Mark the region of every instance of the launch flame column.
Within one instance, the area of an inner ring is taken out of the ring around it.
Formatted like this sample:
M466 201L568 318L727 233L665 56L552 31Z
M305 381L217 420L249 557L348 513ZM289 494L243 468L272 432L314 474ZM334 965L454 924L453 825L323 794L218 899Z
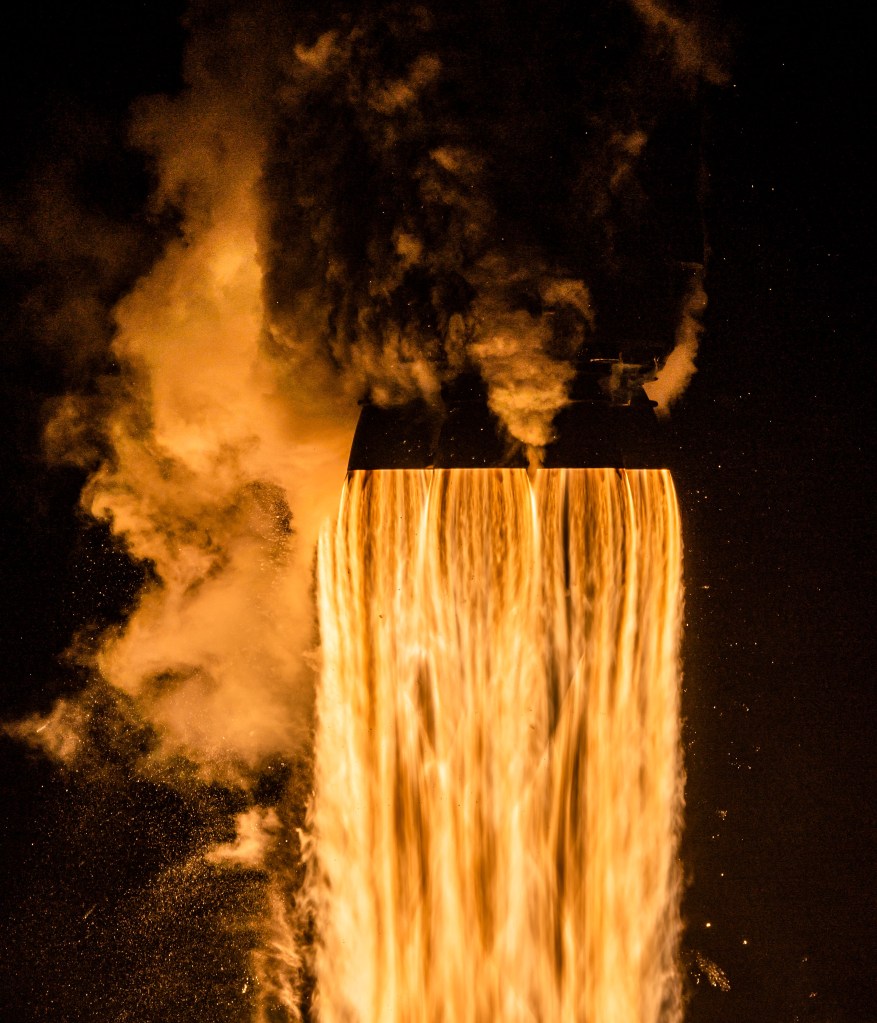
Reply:
M319 564L319 598L324 670L319 694L312 888L319 934L316 962L320 1019L335 1021L584 1021L588 1023L667 1023L680 1017L674 960L678 932L677 835L681 801L677 655L681 597L681 543L673 483L667 471L542 470L488 469L353 472L347 480L337 525L322 537Z

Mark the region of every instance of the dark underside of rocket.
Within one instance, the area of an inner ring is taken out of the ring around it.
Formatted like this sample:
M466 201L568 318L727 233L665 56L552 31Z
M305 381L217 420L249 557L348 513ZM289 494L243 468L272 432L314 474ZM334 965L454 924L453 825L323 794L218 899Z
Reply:
M511 437L489 405L486 387L476 374L466 374L443 388L441 402L414 401L390 408L364 401L350 453L348 470L439 468L526 468L530 462L524 446ZM633 386L621 401L600 388L595 369L589 366L580 368L571 388L569 402L558 412L553 425L554 439L545 449L540 463L547 468L658 468L667 466L667 447L650 401L640 385Z

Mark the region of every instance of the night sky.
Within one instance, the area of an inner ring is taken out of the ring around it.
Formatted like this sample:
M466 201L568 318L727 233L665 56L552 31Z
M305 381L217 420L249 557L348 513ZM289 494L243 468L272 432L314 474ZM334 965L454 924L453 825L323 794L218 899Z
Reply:
M710 255L705 278L709 301L695 377L671 416L666 443L683 510L686 583L683 709L687 780L683 859L686 882L683 948L691 1023L875 1023L875 949L873 623L873 172L869 166L868 35L854 4L809 13L730 2L710 16L720 31L729 81L704 88L699 110L706 181L701 208ZM57 13L39 1L6 18L0 64L3 77L0 242L3 417L3 684L0 688L0 764L2 903L0 1018L11 1022L240 1019L249 935L224 926L262 898L258 875L185 868L187 857L206 842L228 839L242 798L232 790L193 779L185 789L138 777L133 765L150 737L129 728L121 743L112 705L97 710L91 727L115 736L112 756L67 774L10 734L16 722L85 687L84 670L64 655L75 633L91 634L124 620L150 567L132 564L110 533L77 511L83 469L45 465L40 432L56 397L106 371L107 311L156 257L174 223L144 212L152 181L140 158L125 147L125 115L136 96L178 89L183 41L180 4L93 4ZM46 325L55 282L80 282L91 342ZM44 193L75 197L56 234L28 233L29 213ZM289 782L290 765L269 765L258 782L264 801ZM709 983L704 961L717 963L731 984L727 992Z

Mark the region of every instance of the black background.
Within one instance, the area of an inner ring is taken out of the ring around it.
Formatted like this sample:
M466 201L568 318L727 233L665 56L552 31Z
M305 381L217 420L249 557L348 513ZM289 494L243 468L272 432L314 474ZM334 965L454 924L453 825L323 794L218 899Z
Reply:
M730 84L711 92L704 118L709 187L705 211L711 254L706 281L709 303L697 374L673 418L672 459L683 508L686 552L685 732L687 770L685 946L691 981L690 1023L871 1023L877 1019L875 972L873 616L873 172L866 159L874 122L868 98L868 33L853 7L791 12L771 5L728 4L724 15L733 39ZM151 878L183 858L198 836L234 808L223 793L206 791L194 802L125 775L125 762L113 766L115 782L64 776L11 738L0 738L4 925L0 1009L3 1020L237 1019L242 947L220 938L204 943L205 923L233 913L248 881L222 889L207 877L163 895L164 916L144 892ZM3 568L3 720L49 709L56 697L82 683L59 658L76 628L121 617L141 578L100 528L86 525L74 510L83 478L74 470L49 470L41 463L39 434L45 400L65 388L69 368L57 351L36 348L16 312L33 281L4 261L2 322ZM183 36L175 5L91 3L57 13L35 2L7 17L2 43L5 208L26 190L35 159L51 159L59 144L49 128L71 103L91 110L106 127L107 151L121 148L120 118L134 96L177 87ZM119 214L136 207L149 182L117 155L128 171L102 190ZM718 963L730 979L730 992L711 986L696 965L696 952Z

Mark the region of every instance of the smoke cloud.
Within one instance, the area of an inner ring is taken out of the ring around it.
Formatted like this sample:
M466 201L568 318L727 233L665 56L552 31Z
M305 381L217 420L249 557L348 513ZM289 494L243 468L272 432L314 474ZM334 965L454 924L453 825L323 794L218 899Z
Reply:
M727 74L721 56L722 47L716 36L707 32L705 26L655 0L629 0L632 7L658 39L670 47L678 72L695 80L702 78L715 84L724 84L727 80Z
M295 747L308 732L311 667L302 656L313 644L309 589L313 543L321 521L332 509L343 474L352 411L320 380L309 380L301 362L278 361L263 340L265 317L259 247L261 166L266 143L264 99L270 90L264 63L250 49L249 24L230 22L220 35L194 36L187 67L187 88L179 97L144 100L134 115L132 141L152 155L158 184L153 201L158 210L172 204L179 217L179 234L114 311L113 357L126 368L124 380L98 402L63 401L47 429L47 442L56 456L83 458L82 443L98 429L110 454L89 480L82 505L124 539L131 556L150 563L154 576L125 627L106 638L94 661L100 675L129 698L161 737L156 756L187 756L213 774L242 765L255 768L262 757ZM322 408L315 411L309 387L319 386ZM226 75L231 60L240 74L233 88Z
M281 351L296 352L318 337L322 356L339 372L348 391L386 405L439 394L442 384L464 370L479 370L488 384L489 400L513 439L535 449L550 441L553 416L566 402L576 359L650 349L660 358L672 344L680 254L673 258L675 212L654 201L668 183L679 192L679 167L667 167L660 137L651 145L652 131L690 105L690 83L703 77L716 80L694 24L653 5L611 5L597 16L554 2L540 12L540 22L492 6L454 13L389 4L326 27L314 25L285 63L275 111L276 127L264 166L268 238L263 251L271 335ZM635 311L645 305L650 323Z
M683 303L676 335L676 343L653 380L644 385L647 396L657 403L656 413L664 418L669 414L671 406L681 397L697 369L695 362L703 330L702 318L707 304L707 296L704 286L704 268L700 265L690 266L691 280Z

